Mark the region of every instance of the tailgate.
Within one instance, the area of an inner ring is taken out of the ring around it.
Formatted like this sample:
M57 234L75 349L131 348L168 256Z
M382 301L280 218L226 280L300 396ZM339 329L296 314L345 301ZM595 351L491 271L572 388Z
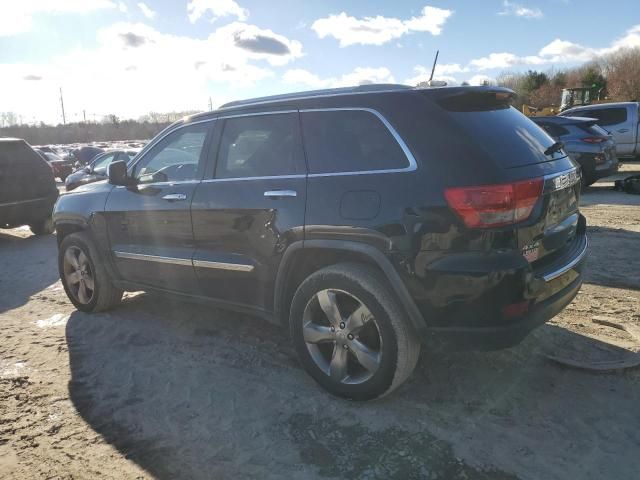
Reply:
M580 171L575 167L568 170L546 175L544 182L543 194L528 222L518 228L517 235L519 248L525 257L535 269L543 268L563 256L573 248L576 241L580 221L579 204L581 185Z

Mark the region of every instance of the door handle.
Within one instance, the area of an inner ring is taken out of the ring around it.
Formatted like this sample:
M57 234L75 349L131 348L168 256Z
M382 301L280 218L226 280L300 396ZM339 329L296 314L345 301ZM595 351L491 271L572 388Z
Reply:
M265 191L264 193L264 197L277 199L275 198L291 197L295 197L297 196L297 192L293 190L274 190L272 191Z
M620 130L619 128L618 133L626 133L630 131L629 129L625 128L621 129Z
M163 196L162 198L163 200L172 201L180 201L188 199L186 194L178 193L171 193L173 194L168 194Z

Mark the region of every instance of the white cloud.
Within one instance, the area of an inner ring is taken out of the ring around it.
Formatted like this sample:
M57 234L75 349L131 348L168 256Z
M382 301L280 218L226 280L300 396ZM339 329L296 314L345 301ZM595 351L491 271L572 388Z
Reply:
M429 6L425 6L422 10L420 16L404 20L381 16L357 18L348 15L344 12L316 20L311 27L321 39L330 36L338 40L341 47L357 44L368 45L381 45L409 33L416 32L427 32L433 35L439 35L446 20L452 15L454 11Z
M357 67L351 72L338 77L333 77L321 78L317 75L303 69L292 69L285 72L283 79L286 83L304 86L314 88L331 88L361 85L375 83L395 83L395 80L389 69L385 67L374 68L368 67Z
M608 47L598 48L590 47L557 38L541 48L537 55L519 56L510 52L492 53L487 56L471 60L468 65L469 69L480 71L496 69L504 69L519 66L535 66L540 65L581 63L593 60L603 55L613 53L624 48L640 47L640 25L636 25L631 28L621 37L617 39Z
M120 22L98 31L96 49L81 48L48 60L48 64L0 64L0 77L4 86L0 93L0 104L3 110L19 112L26 117L52 121L57 119L57 88L62 85L65 97L65 108L73 121L72 112L85 111L102 115L112 113L122 117L134 117L150 111L166 111L204 108L212 91L217 93L216 101L227 100L229 96L242 96L232 92L252 88L274 76L271 65L283 65L302 55L302 44L273 32L240 22L236 22L217 29L204 39L163 33L143 23ZM105 75L105 65L118 74Z
M489 85L496 85L497 82L495 78L486 75L480 74L471 77L467 82L468 83L475 86L488 84Z
M498 15L509 16L514 16L518 17L525 18L539 19L543 17L543 12L538 8L530 8L517 3L510 2L509 0L503 0L503 10L497 13Z
M122 13L126 13L128 12L128 8L126 4L122 1L119 1L118 6L119 11Z
M17 1L4 1L1 8L0 23L0 36L11 36L32 30L33 16L43 14L78 13L85 13L97 10L104 9L116 8L116 4L110 0L53 0L49 1L37 0L21 0Z
M138 7L146 18L151 20L155 18L157 12L153 10L143 2L139 2L137 5Z
M236 17L238 20L243 21L247 19L249 14L247 9L240 7L240 5L233 0L190 0L187 6L188 17L191 23L194 23L206 14L210 13L212 22L219 18L229 16Z
M434 74L433 80L446 82L450 85L458 83L457 78L451 75L467 72L468 68L456 63L452 64L437 64ZM405 79L404 83L411 85L417 85L420 83L428 81L431 75L431 68L425 67L421 65L414 66L414 76Z

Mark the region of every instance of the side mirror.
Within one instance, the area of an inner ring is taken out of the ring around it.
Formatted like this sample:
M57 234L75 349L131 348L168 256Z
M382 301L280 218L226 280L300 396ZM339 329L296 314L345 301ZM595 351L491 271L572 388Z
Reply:
M134 183L131 178L127 176L127 167L126 162L122 161L116 161L108 164L108 173L109 183L114 185L127 186L131 185Z

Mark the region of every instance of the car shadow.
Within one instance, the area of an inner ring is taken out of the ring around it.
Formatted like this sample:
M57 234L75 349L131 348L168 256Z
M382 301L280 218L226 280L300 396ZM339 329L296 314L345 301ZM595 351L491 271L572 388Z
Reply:
M58 278L57 255L51 255L51 251L58 251L55 247L56 239L54 235L35 236L19 230L17 235L6 231L0 232L0 282L0 291L4 293L0 297L0 313L16 308L27 303L31 296L54 284ZM34 258L39 260L34 262Z
M616 478L629 478L635 455L599 447L604 440L638 445L640 436L632 418L640 397L638 381L627 386L622 376L598 375L554 366L541 355L540 345L575 344L578 351L604 348L603 343L548 324L517 348L494 353L423 354L412 380L384 400L366 403L346 402L324 393L298 366L286 329L257 319L143 294L127 298L117 310L101 314L72 313L66 327L71 369L70 398L83 419L110 444L157 479L236 478L451 478L514 479L511 468L527 469L516 449L539 452L527 461L542 464L533 468L543 478L562 478L541 460L546 454L584 465L584 471L573 478L597 478L603 467ZM468 464L459 457L469 456L478 460L478 449L487 448L499 454ZM617 409L599 416L599 408L608 403ZM605 345L612 355L625 353L618 348ZM625 396L618 393L629 387Z
M640 232L617 228L611 228L600 226L588 226L587 230L590 250L584 277L585 283L617 288L626 288L640 291L640 260L638 250L640 243Z

